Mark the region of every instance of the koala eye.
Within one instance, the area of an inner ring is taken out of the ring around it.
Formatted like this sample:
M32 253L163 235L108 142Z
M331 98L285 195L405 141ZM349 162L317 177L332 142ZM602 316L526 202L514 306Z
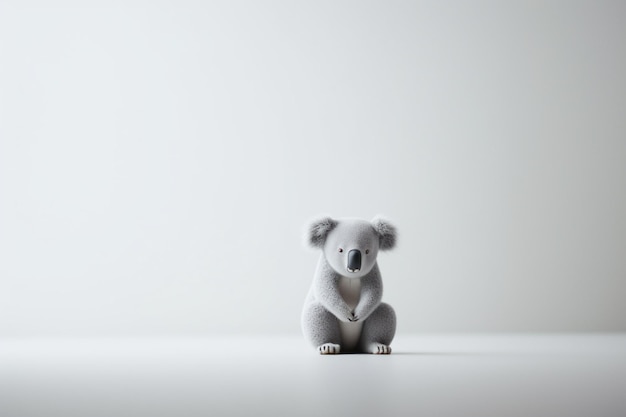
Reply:
M365 253L368 254L369 254L370 250L369 252L369 249L366 249Z
M339 248L338 250L340 254L341 253L343 252L343 248Z

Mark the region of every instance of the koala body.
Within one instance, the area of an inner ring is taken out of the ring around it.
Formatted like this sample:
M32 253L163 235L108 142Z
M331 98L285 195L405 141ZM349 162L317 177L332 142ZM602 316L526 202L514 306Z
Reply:
M310 245L322 250L311 288L306 298L302 314L302 327L306 338L323 354L330 354L343 352L368 352L378 354L389 354L391 350L389 346L395 334L396 322L395 312L390 305L381 302L383 290L381 275L377 263L377 255L379 251L394 248L396 239L396 229L387 221L378 217L369 222L365 220L349 218L336 219L325 217L313 221L308 228L306 237Z

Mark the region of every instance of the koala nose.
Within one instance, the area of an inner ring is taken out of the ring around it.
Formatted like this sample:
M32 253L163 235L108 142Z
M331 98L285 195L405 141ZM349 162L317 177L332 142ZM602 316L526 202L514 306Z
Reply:
M348 257L347 268L349 272L358 272L361 268L361 252L358 250L350 250L348 254Z

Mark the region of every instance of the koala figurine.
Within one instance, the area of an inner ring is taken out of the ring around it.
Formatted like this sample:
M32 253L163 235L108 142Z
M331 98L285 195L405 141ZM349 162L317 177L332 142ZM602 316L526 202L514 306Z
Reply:
M397 233L395 228L386 220L376 216L371 222L365 220L350 218L335 219L328 217L323 217L312 222L306 230L306 239L311 246L322 250L312 284L306 299L302 314L302 326L306 339L316 347L320 354L336 354L342 352L366 352L376 354L391 354L390 344L395 334L396 324L395 312L391 306L381 302L383 288L381 276L377 263L378 250L391 250L395 245Z

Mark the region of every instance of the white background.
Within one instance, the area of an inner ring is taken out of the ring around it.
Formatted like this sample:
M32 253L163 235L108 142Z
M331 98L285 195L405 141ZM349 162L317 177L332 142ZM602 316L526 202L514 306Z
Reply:
M0 336L204 335L222 333L298 333L300 311L318 256L302 246L303 223L318 213L369 218L382 212L400 229L399 249L379 256L388 301L397 309L400 331L625 331L626 321L626 3L617 1L415 2L379 1L277 2L0 1Z

